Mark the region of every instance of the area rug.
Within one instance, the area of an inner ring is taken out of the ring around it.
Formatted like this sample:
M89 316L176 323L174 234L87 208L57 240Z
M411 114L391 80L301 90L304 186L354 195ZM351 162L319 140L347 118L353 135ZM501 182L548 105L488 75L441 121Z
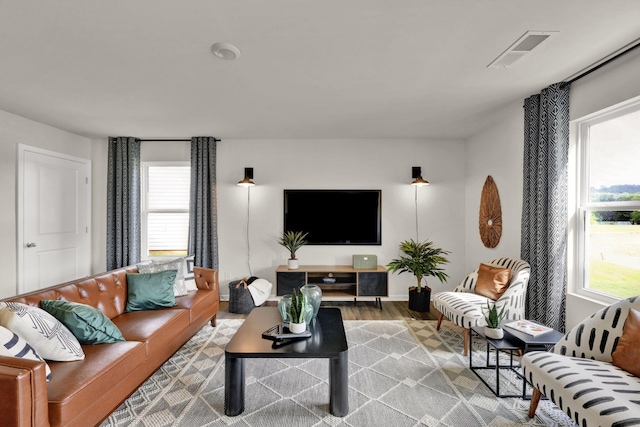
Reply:
M576 426L573 422L549 401L541 401L534 419L527 417L529 402L518 398L496 398L469 368L469 359L462 356L462 333L452 322L444 322L440 331L435 331L435 321L344 321L349 347L349 414L341 419L329 414L328 361L303 359L247 359L246 365L245 411L239 417L224 416L224 348L243 320L221 320L215 329L207 325L188 342L105 421L101 426L278 426L367 426L504 426L521 425L544 426ZM503 378L516 392L522 388L521 379ZM485 353L477 351L480 364ZM487 375L487 381L492 382L492 375ZM482 350L477 342L475 350Z

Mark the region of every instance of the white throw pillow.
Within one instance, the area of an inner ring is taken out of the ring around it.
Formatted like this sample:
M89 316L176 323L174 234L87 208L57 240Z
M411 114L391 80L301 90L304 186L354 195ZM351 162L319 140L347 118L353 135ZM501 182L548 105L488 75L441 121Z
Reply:
M37 307L15 302L0 302L0 325L15 333L31 345L43 359L54 361L64 361L83 360L85 356L81 346L77 339L65 326L49 313Z
M197 290L198 289L195 283L195 279L193 270L194 264L194 258L196 258L192 255L181 258L183 262L183 266L184 280L186 290L189 291Z
M8 329L0 326L0 355L4 356L22 358L32 360L44 361L30 345L23 339ZM49 366L45 361L46 377L46 381L50 381L51 377L51 371Z

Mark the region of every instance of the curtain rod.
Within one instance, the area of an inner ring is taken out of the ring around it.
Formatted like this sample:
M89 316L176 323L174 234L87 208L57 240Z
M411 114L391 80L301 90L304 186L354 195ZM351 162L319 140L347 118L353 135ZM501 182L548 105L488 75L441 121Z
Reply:
M565 82L565 83L570 84L592 73L628 53L634 50L640 46L640 42L634 43L634 45L626 49L604 61L599 64L594 66L583 72L577 76Z
M161 142L165 141L184 142L189 142L192 140L190 139L140 139L141 142ZM214 139L215 142L219 142L222 140L215 138Z

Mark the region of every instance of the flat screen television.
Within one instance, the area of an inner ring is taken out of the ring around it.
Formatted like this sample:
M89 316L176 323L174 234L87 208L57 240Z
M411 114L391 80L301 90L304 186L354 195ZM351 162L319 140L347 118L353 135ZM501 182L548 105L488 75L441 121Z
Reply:
M381 190L284 190L284 231L301 231L308 232L307 240L309 245L381 245Z

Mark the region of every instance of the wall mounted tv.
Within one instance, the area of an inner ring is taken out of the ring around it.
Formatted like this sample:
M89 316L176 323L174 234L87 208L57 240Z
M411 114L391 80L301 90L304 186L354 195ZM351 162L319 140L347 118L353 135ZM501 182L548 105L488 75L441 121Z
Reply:
M303 231L308 232L307 240L310 245L381 245L381 190L284 190L284 231Z

